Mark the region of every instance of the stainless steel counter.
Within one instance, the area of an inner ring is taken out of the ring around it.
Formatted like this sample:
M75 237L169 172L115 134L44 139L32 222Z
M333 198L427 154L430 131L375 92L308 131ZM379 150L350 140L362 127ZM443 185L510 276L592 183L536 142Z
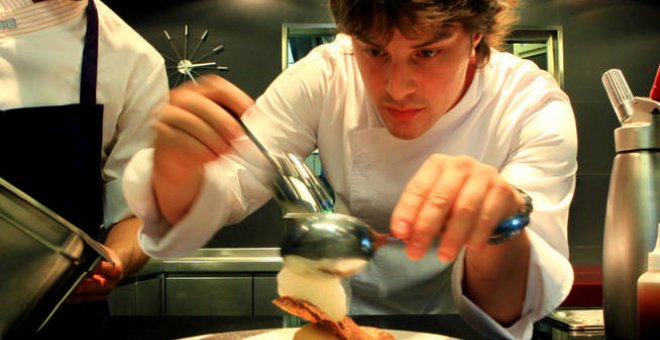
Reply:
M282 260L279 253L279 248L201 248L184 256L167 259L151 259L138 274L138 278L155 274L164 273L216 273L239 272L250 272L254 273L263 272L278 272L282 265Z
M276 276L283 263L278 248L203 248L182 257L167 259L152 259L138 275L127 284L116 289L110 298L112 314L109 329L113 332L112 338L130 338L171 339L206 334L241 331L252 332L294 325L291 316L285 314L271 303L277 296ZM376 316L352 316L358 324L390 329L397 329L442 334L465 339L481 339L459 315L380 315ZM583 339L596 340L605 338L602 333L589 333L571 332L557 328L554 324L541 321L535 325L535 339ZM216 339L225 339L221 333Z
M282 265L279 248L202 248L181 257L166 259L151 259L143 269L133 278L127 280L125 284L114 290L109 299L112 315L135 316L255 316L282 315L281 311L272 304L272 300L277 298L277 287L276 276Z

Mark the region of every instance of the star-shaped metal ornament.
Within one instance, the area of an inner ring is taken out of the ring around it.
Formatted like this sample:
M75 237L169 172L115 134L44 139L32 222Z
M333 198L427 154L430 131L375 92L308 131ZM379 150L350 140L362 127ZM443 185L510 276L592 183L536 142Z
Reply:
M166 68L168 71L168 77L171 87L175 87L187 80L197 83L195 79L201 75L200 71L228 71L230 67L224 66L219 66L216 62L214 56L220 54L224 49L224 45L218 45L200 56L197 55L207 41L209 36L209 31L205 29L190 54L188 49L190 35L189 26L185 24L184 29L183 53L181 53L177 48L171 36L167 30L163 30L163 32L173 55L161 53L166 61Z

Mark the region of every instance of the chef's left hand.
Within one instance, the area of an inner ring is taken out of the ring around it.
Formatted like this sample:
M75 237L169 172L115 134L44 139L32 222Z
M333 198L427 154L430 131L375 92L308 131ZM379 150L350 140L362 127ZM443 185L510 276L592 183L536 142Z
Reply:
M494 167L480 163L468 157L434 154L426 161L406 186L393 212L391 220L391 230L393 235L404 240L408 256L413 259L420 259L424 255L434 239L442 235L437 256L444 262L453 261L464 244L473 249L481 249L487 245L489 237L501 220L511 216L522 209L525 201L521 194L501 176Z
M123 277L124 272L122 263L119 257L115 251L109 247L103 246L114 263L113 264L104 260L100 261L95 268L74 290L67 300L70 303L82 303L102 300L106 298L109 293L113 290Z

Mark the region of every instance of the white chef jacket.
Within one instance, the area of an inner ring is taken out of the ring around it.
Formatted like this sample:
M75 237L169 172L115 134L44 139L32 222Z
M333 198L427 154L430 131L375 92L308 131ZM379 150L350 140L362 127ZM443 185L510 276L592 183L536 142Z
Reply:
M122 192L121 179L125 166L136 151L151 145L153 137L149 122L153 110L168 99L168 86L163 59L160 54L109 8L98 0L96 4L99 18L99 51L97 81L97 102L104 105L103 119L102 153L104 189L104 225L108 227L125 218L130 214ZM88 1L54 0L35 3L30 0L0 0L0 70L0 110L46 106L66 105L80 102L80 86L81 62L86 24L85 10Z
M406 183L431 154L466 155L497 168L508 181L526 191L534 200L534 210L528 230L532 244L527 293L521 319L505 330L463 295L461 285L464 262L464 251L452 265L444 264L435 257L436 249L430 249L426 257L418 262L407 260L402 246L390 245L380 249L365 270L351 278L352 293L351 314L408 313L449 313L457 311L476 328L491 337L512 338L530 338L532 333L532 323L556 308L570 291L573 275L568 259L567 228L568 211L575 185L576 159L576 136L574 116L567 97L549 74L532 63L508 54L494 51L488 64L478 70L465 96L426 133L415 140L400 140L390 135L382 123L374 105L367 95L354 58L349 36L339 35L335 42L319 47L277 78L242 119L261 141L270 148L305 156L318 147L324 172L337 195L343 199L352 213L380 230L387 230L392 210ZM269 198L269 192L261 185L264 165L247 138L234 140L235 151L207 164L203 187L187 215L170 229L158 211L150 185L152 151L140 152L129 165L125 178L125 188L130 204L145 221L140 241L148 253L155 256L172 256L201 246L223 225L235 223L256 209Z

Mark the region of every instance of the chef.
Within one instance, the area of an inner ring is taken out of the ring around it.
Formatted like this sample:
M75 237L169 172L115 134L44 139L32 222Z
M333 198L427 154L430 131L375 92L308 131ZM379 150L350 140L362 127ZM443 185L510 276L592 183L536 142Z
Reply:
M44 337L87 337L102 328L108 314L106 296L121 279L138 271L148 258L138 247L136 234L141 222L127 209L121 187L121 173L135 151L149 145L152 136L148 124L151 110L167 100L168 86L162 57L102 2L55 0L50 1L0 0L0 42L0 172L0 176L96 239L103 241L114 263L102 261L93 273L80 284L69 298L69 303L61 307L44 329Z
M264 145L274 150L305 157L318 147L324 172L338 199L342 199L352 214L404 241L380 249L365 269L351 278L351 314L425 314L458 312L479 331L494 338L531 338L533 323L557 307L570 290L573 278L568 258L567 231L568 208L574 191L576 167L576 129L570 102L551 76L533 63L495 49L514 22L514 1L482 0L461 2L437 0L409 1L366 1L330 0L330 7L340 33L332 43L320 46L277 78L253 106L248 97L223 79L207 78L171 91L171 104L164 108L156 125L157 137L153 150L142 151L130 162L123 180L129 204L146 223L140 235L141 244L149 254L165 258L202 246L221 226L238 222L271 197L263 183L268 166L226 111L242 113L242 120ZM517 213L528 214L533 203L530 225L523 232L495 246L487 241L500 221Z

